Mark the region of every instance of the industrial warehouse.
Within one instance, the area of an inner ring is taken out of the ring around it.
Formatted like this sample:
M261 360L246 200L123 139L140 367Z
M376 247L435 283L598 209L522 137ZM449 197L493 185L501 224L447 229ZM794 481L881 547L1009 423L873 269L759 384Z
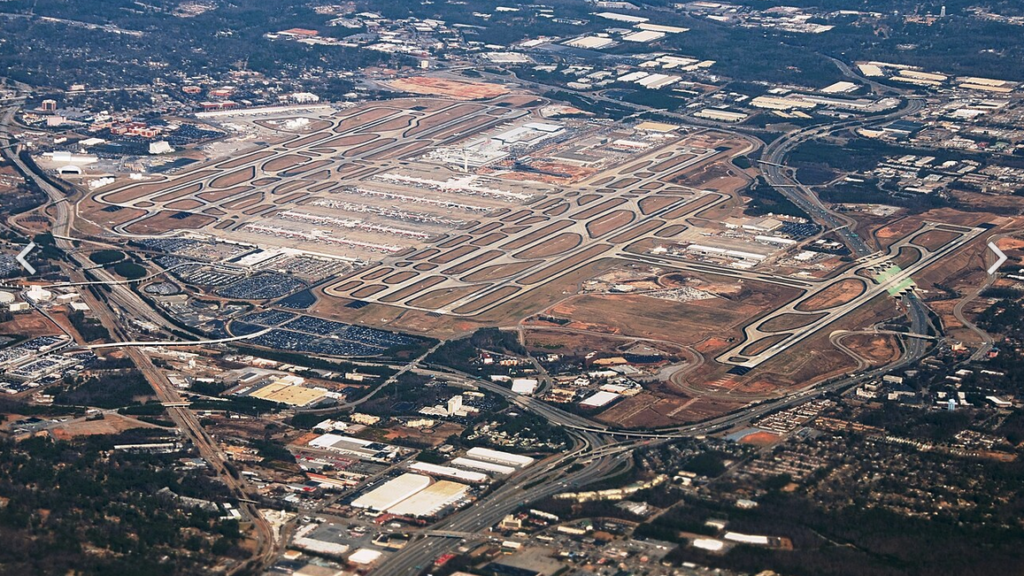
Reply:
M473 499L474 491L492 482L492 477L506 476L533 463L533 458L476 446L467 451L467 457L455 458L446 465L418 462L410 463L402 473L363 490L351 501L351 507L373 514L385 513L403 518L427 518L443 516ZM345 442L331 439L331 447ZM321 437L309 444L322 444Z
M395 515L418 518L434 516L464 500L469 490L468 486L447 480L433 481L430 477L411 473L405 473L398 477L388 481L352 501L352 507L380 512L388 512Z

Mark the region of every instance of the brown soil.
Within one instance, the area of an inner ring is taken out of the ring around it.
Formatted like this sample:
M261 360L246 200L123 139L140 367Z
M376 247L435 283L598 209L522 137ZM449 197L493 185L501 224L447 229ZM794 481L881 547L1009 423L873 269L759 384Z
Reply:
M848 303L853 300L865 291L866 286L863 281L855 279L847 279L834 283L820 292L796 306L795 310L806 312L814 312L831 308Z
M578 221L584 221L610 210L627 202L624 198L612 198L591 207L585 210L576 213L571 216L572 219Z
M479 250L479 248L472 246L463 246L448 251L430 259L430 262L440 264L446 264Z
M589 246L575 255L560 261L555 264L525 277L519 280L520 284L527 285L536 284L550 279L558 275L600 255L612 249L612 246L604 244L597 244Z
M470 271L477 267L503 255L501 251L492 250L478 254L472 258L459 264L446 269L443 273L450 275L459 275Z
M431 276L406 287L379 298L380 302L391 303L396 303L416 295L447 280L445 276Z
M196 183L185 187L179 190L160 195L153 198L153 202L160 203L166 203L193 194L202 188L201 184Z
M411 77L391 81L387 83L394 89L406 92L431 96L444 96L459 100L489 99L504 95L509 92L508 88L498 84L458 81L429 77Z
M297 154L286 154L275 158L263 164L262 170L269 172L280 172L299 165L310 160L309 156Z
M495 303L507 299L522 289L515 286L507 286L494 291L488 295L470 302L454 310L457 314L472 314L480 311Z
M548 237L572 226L574 222L567 220L560 220L547 225L539 229L515 239L502 245L501 248L507 250L517 250L535 242Z
M127 231L134 234L161 234L172 230L187 229L198 229L218 220L214 217L203 215L193 214L181 219L171 217L180 213L173 211L161 211L156 214L134 223L126 227Z
M392 275L384 279L383 282L390 285L399 284L417 276L418 274L412 271L404 271Z
M205 206L202 202L192 199L186 199L170 203L165 206L167 209L184 211L187 210L193 210Z
M508 264L494 265L477 270L463 277L462 281L475 283L499 280L523 271L536 264L536 261L531 261Z
M786 313L777 316L767 321L758 327L762 332L778 332L794 330L805 326L824 317L826 313L819 313L815 314L811 313L805 314Z
M583 238L579 234L570 232L566 232L553 237L515 254L514 257L518 259L530 259L545 258L565 252L578 246L583 242Z
M455 288L447 288L434 290L408 301L408 305L422 308L433 309L441 308L481 290L485 289L488 285L487 284Z
M242 184L255 178L255 167L249 167L220 176L216 178L209 183L209 188L228 188Z
M609 239L609 242L616 244L624 244L655 231L667 223L659 219L651 219Z
M262 150L242 157L225 162L216 165L217 168L224 169L232 169L246 164L251 162L255 162L274 155L275 152L268 150Z
M598 238L606 234L619 229L633 222L637 216L632 210L618 210L613 212L606 214L587 223L586 228L591 238Z

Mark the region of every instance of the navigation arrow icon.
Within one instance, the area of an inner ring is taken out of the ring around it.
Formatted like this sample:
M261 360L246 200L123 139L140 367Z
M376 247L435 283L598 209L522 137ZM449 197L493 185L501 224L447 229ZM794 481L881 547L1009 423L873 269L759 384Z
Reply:
M1001 265L1007 261L1007 257L991 240L988 244L988 246L998 258L996 262L987 270L988 274L993 274L999 269Z
M16 256L16 259L27 272L31 275L37 274L33 266L30 265L26 259L27 255L37 246L34 242L30 242L30 244L21 252Z

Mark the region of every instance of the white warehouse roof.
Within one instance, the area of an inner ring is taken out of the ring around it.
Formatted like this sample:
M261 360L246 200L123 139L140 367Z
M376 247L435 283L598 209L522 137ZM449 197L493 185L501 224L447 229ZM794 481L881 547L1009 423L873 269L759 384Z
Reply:
M349 556L348 561L354 564L363 565L371 564L376 561L382 556L382 552L368 548L361 548Z
M666 34L663 32L646 30L644 31L635 32L625 35L623 38L624 41L640 43L644 43L649 42L663 38Z
M593 14L599 17L616 21L632 23L641 23L648 22L648 18L629 15L611 12L602 12Z
M719 551L723 549L724 543L719 540L707 538L697 538L692 543L694 547L705 550L714 551Z
M309 442L309 446L318 448L329 449L339 442L363 446L371 444L373 442L357 438L333 434L324 434Z
M403 516L424 517L431 516L462 499L468 490L468 486L454 482L442 480L435 483L425 489L393 506L388 508L389 513Z
M509 475L517 470L513 467L461 457L459 457L450 462L452 465L467 469L480 470L491 473L501 475Z
M467 456L471 458L520 468L528 466L534 462L534 458L480 447L474 447L467 452Z
M528 395L533 393L535 391L539 384L538 380L533 378L517 378L512 380L512 391L520 394L524 394Z
M406 473L381 485L353 501L352 506L358 508L367 508L379 511L384 511L394 506L427 488L431 481L429 477L410 473Z
M751 535L733 532L726 532L723 539L748 544L760 545L764 546L769 544L769 539L767 536L757 535Z
M483 483L488 481L489 477L484 473L464 470L448 466L443 466L422 462L416 462L409 467L410 470L430 475L450 478L471 483Z
M620 397L620 395L613 392L604 391L600 391L580 402L580 406L593 407L600 407L606 405Z

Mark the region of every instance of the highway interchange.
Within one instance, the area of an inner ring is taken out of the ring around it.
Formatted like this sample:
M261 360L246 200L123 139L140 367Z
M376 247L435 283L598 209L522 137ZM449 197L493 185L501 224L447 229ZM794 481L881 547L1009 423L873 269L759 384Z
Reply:
M255 567L267 566L273 562L278 552L272 528L254 504L251 497L254 493L246 480L229 467L227 457L216 442L206 433L198 418L183 402L176 389L163 372L155 366L150 358L137 347L126 347L125 351L150 384L161 402L167 406L167 412L179 429L193 444L210 467L239 500L239 509L253 527L253 536L256 546L253 558L244 564L237 565L231 573L246 571ZM86 256L77 251L69 237L74 229L66 195L28 167L11 147L7 129L13 116L14 107L5 110L0 123L0 144L5 158L14 164L47 194L55 211L53 228L57 246L71 256L80 268L69 275L75 280L84 281L80 270L90 266ZM127 340L124 325L116 316L106 299L95 298L87 291L81 294L95 315L110 332L122 340ZM112 302L121 302L122 309L144 311L142 318L151 317L154 312L133 293L120 284L113 284L107 297ZM98 271L101 278L106 272Z
M928 340L913 338L907 341L901 358L895 363L794 391L782 399L764 402L697 424L648 431L616 429L564 411L536 399L519 395L491 382L447 370L439 370L412 362L403 369L449 379L457 379L499 395L567 430L577 442L572 451L548 459L510 478L508 482L470 507L443 520L381 565L377 573L397 576L418 574L436 557L459 546L459 535L480 534L518 506L613 475L629 462L631 451L645 444L701 436L750 423L765 414L790 407L828 393L836 392L913 364L927 353ZM133 347L125 350L139 366L178 425L241 502L241 508L254 526L258 552L250 566L267 566L279 551L269 525L250 500L251 488L229 470L223 452L205 432L193 413L184 406L174 387L141 351ZM899 247L914 245L910 237L885 254L874 254L849 226L851 221L824 208L812 191L793 179L783 166L786 154L801 142L836 130L854 127L858 122L849 121L794 132L770 144L763 153L762 171L768 181L822 224L838 233L863 263L829 282L854 276L856 272L888 261ZM936 250L916 246L925 256L905 270L873 286L847 306L804 328L805 335L774 345L764 352L737 362L739 346L719 357L718 361L752 367L806 337L960 247L984 232L980 229L958 229L959 237ZM112 284L109 303L90 297L90 304L100 319L115 335L126 336L122 326L125 315L166 323L151 308L102 269L92 272L102 282ZM58 246L71 254L83 269L90 264L73 248L73 218L65 194L34 173L13 153L6 133L0 139L6 157L34 179L50 197ZM928 334L927 308L912 294L906 299L913 332ZM906 108L886 117L872 119L872 123L895 118L920 108L920 102L912 99ZM765 335L757 329L764 321L747 327L747 339ZM826 284L810 283L803 300L824 288ZM3 125L8 125L15 109L11 107L4 112ZM798 281L784 278L768 279L791 285ZM775 313L792 312L798 301ZM673 204L649 216L680 208ZM465 303L458 300L448 305L446 312ZM618 252L619 256L637 258L635 254ZM729 275L748 274L729 270Z

